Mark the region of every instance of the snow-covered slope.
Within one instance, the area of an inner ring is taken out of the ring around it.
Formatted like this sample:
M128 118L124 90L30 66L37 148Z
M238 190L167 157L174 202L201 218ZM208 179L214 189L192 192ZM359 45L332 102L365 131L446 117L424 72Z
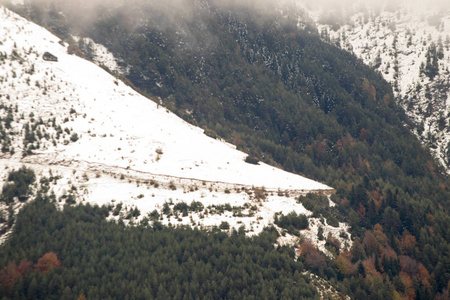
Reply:
M76 195L79 201L109 205L117 211L110 218L123 217L126 221L139 222L158 213L160 221L166 224L188 224L202 227L217 226L237 228L243 225L249 234L255 234L271 223L276 212L286 214L292 211L311 215L295 198L310 191L330 195L334 190L325 185L262 163L255 165L244 162L246 154L236 150L234 146L206 136L202 130L187 123L154 102L142 96L95 64L68 53L68 46L44 29L23 19L5 8L0 7L0 100L1 128L5 133L2 138L1 174L4 179L9 171L24 164L36 170L38 176L59 177L52 186L57 198L62 205L70 194ZM339 234L347 230L347 226L332 227L311 218L311 228L304 233L323 247L326 241L318 241L316 232L319 226L323 227L325 237L329 233L346 243ZM204 208L183 214L177 207L200 202ZM56 57L57 61L43 59L46 52Z
M355 1L345 6L329 7L318 1L317 5L307 4L310 13L317 24L323 39L353 53L365 62L380 71L384 78L392 84L399 104L403 106L408 115L416 125L415 132L422 141L429 146L437 158L450 170L450 92L450 3L435 1L399 0L397 1L379 1L375 3L368 4L362 1Z

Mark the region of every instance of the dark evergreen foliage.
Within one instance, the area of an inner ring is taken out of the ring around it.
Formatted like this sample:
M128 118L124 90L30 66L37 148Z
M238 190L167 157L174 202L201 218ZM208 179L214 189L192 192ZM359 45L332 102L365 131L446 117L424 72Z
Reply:
M210 233L191 228L125 227L104 220L109 212L108 208L93 206L66 206L63 212L59 212L52 203L40 195L37 200L25 206L18 216L13 236L0 250L0 269L4 269L14 261L18 262L24 259L35 262L46 253L51 252L56 254L62 266L44 273L31 270L16 278L14 282L0 287L0 294L9 299L76 299L83 294L88 299L282 299L319 299L317 292L303 273L303 264L294 261L293 249L276 250L273 246L277 235L267 230L258 237L248 238L234 231L230 236L217 230Z
M294 235L299 236L300 234L299 230L303 230L308 228L309 224L307 216L303 214L297 214L296 212L292 212L287 215L280 215L282 216L275 215L274 223L280 227L287 230L287 232Z
M8 181L3 187L2 194L0 200L8 204L12 203L16 197L21 201L27 200L31 192L31 186L36 180L35 174L33 170L29 169L24 166L20 170L10 172L7 179Z

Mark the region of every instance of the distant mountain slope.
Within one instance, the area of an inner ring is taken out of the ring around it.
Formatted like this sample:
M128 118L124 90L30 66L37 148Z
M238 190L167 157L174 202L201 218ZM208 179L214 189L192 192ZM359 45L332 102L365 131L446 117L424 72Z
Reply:
M5 8L0 8L0 15L0 65L2 152L0 163L4 179L11 168L18 168L23 164L38 171L39 176L62 176L54 191L64 205L69 195L77 196L78 201L117 206L119 212L111 218L126 214L128 209L139 209L133 221L137 223L154 211L162 212L165 205L171 208L182 203L187 206L196 201L206 208L223 210L204 217L197 211L182 216L167 216L163 223L200 225L209 228L225 222L235 229L244 226L249 234L256 234L274 221L274 214L294 212L311 215L295 198L310 192L331 195L335 190L323 184L260 162L245 163L247 155L237 150L235 146L205 135L202 130L185 122L167 110L139 94L91 62L67 53L68 45L44 29L27 21ZM307 234L323 248L325 241L317 241L318 218L311 218L311 231ZM339 237L339 232L347 230L344 223L335 227L325 226L325 231ZM2 204L0 208L5 214L8 208ZM20 201L16 201L12 205L20 208Z
M450 74L449 70L450 60L450 8L443 3L439 4L420 1L395 1L391 4L362 6L356 2L332 16L332 11L327 11L326 7L317 7L311 11L319 27L323 39L344 49L354 54L379 71L393 86L397 101L405 110L407 114L415 123L414 131L448 170L450 166Z

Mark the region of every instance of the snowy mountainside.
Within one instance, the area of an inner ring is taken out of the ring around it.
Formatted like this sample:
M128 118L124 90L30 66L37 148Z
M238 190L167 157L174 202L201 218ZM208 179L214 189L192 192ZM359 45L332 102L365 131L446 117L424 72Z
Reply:
M449 170L450 162L450 76L449 68L450 62L450 5L439 8L425 1L382 1L378 4L362 5L361 1L350 4L344 8L332 10L323 6L308 6L309 11L316 23L323 40L349 51L380 72L386 80L392 84L398 102L404 109L415 125L414 132L431 150L439 161Z
M88 54L88 59L92 60L98 65L103 66L107 68L111 71L117 73L126 73L126 70L121 69L112 53L108 51L106 47L100 44L95 43L92 39L88 38L81 38L74 35L74 39L78 44L83 53Z
M202 130L187 123L162 107L142 96L94 64L68 53L67 45L44 29L0 6L0 101L2 150L0 165L2 182L6 181L8 172L24 165L35 170L39 179L44 177L53 178L52 189L61 207L76 195L76 201L108 205L112 208L111 219L122 219L127 223L139 223L151 219L174 225L183 224L206 228L219 225L223 229L244 227L248 234L257 234L266 226L273 223L275 213L287 214L293 211L310 216L311 212L307 210L297 200L299 195L314 192L330 195L334 190L325 185L262 163L255 165L244 162L246 154L236 150L234 146L206 136ZM321 227L325 237L330 234L340 241L343 248L351 244L347 238L348 226L341 222L335 228L322 219L310 217L309 228L301 232L326 252L324 239L319 241L317 233ZM297 239L287 233L279 243L295 243ZM47 51L56 57L56 61L42 59ZM0 208L4 217L9 208L2 202ZM17 201L11 206L16 211L24 204Z

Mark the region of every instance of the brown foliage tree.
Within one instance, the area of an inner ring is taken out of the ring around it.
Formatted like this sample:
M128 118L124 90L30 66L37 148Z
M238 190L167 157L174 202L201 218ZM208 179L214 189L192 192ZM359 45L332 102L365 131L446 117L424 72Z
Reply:
M422 263L419 263L419 272L418 276L421 281L423 285L430 286L430 279L431 277L428 271Z
M399 256L401 268L403 272L404 272L411 276L415 276L415 275L419 274L419 263L415 260L408 256L402 255L403 256Z
M232 143L237 147L244 147L245 145L245 141L239 136L235 136Z
M382 278L382 277L381 273L377 271L375 264L375 255L372 255L372 256L368 258L362 262L367 276L374 276L372 277Z
M305 261L307 266L313 269L318 269L327 267L326 266L326 262L325 258L320 252L316 251L306 255Z
M25 259L22 259L19 264L17 268L18 272L23 276L27 273L32 270L33 266L33 264L32 262Z
M401 248L403 253L406 254L411 254L414 249L416 245L416 238L412 235L406 230L403 233L401 241Z
M405 288L405 291L403 295L403 299L412 299L410 300L416 299L416 295L412 279L408 274L404 272L400 272L399 276Z
M15 284L19 279L20 279L21 275L17 268L15 261L14 261L0 271L0 285L3 287L8 288Z
M20 280L20 278L30 271L32 269L33 263L25 259L22 259L18 266L15 262L15 261L12 262L7 266L0 271L0 285L7 288L11 287L13 285Z
M42 273L45 273L50 270L56 268L61 267L61 263L54 252L50 252L43 255L34 266L34 268L38 270Z
M350 275L355 274L356 270L356 269L351 263L349 259L347 259L345 254L341 253L336 259L335 262L337 266L339 271L342 275L346 276Z
M374 253L378 253L378 243L377 239L373 233L372 231L366 231L363 241L363 246L364 244L366 252L369 256L370 255Z
M298 250L298 255L306 256L308 254L317 251L316 246L309 240L305 240L300 246Z

